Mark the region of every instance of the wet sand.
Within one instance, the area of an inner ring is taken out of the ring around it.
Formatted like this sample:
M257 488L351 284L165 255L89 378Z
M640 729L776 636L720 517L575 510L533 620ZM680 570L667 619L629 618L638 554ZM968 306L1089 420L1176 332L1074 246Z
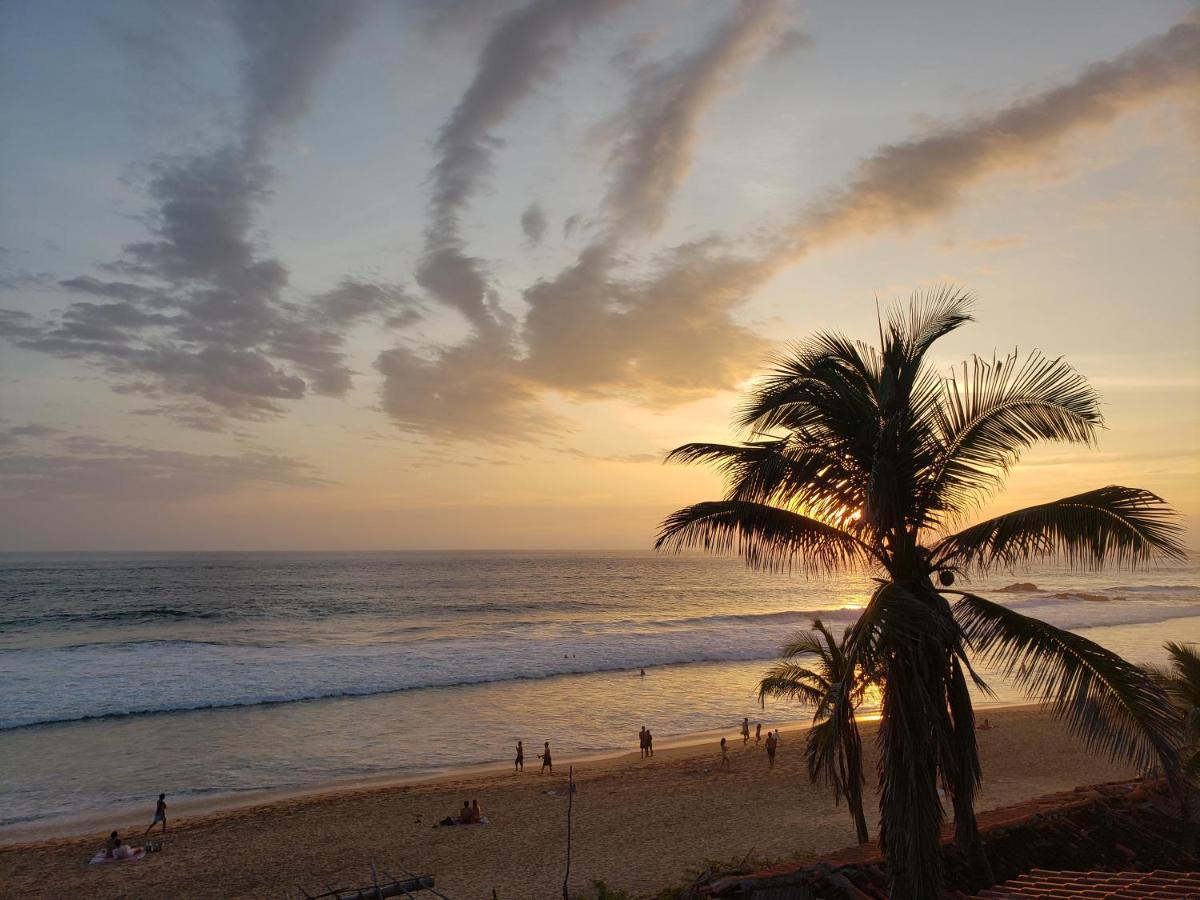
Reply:
M164 850L136 862L91 867L86 863L107 832L0 847L0 897L194 898L299 897L298 885L311 893L370 883L371 863L398 874L400 868L434 876L439 890L456 900L491 897L493 888L501 900L560 898L565 859L567 758L556 759L554 775L539 776L536 757L527 747L527 770L459 773L420 782L312 794L176 820L164 840ZM836 807L828 789L809 785L803 771L803 731L784 730L775 770L769 772L763 745L743 745L734 722L726 734L731 748L732 772L718 772L717 741L656 751L655 759L641 760L637 752L578 764L573 812L571 890L583 897L596 879L638 896L681 883L708 860L810 858L854 843L854 831L844 806ZM1131 770L1088 754L1049 717L1034 708L987 709L986 714L997 727L979 734L985 779L978 807L987 810L1078 785L1132 776ZM492 824L478 827L432 828L436 822L460 808L464 799L478 799ZM143 819L112 822L136 846L153 809ZM868 766L875 767L874 723L863 723ZM868 811L873 835L875 792L870 792Z

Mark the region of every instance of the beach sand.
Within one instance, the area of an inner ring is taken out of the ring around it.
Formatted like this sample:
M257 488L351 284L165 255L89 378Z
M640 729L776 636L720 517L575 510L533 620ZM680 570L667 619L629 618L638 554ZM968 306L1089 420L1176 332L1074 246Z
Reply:
M535 756L527 751L527 771L461 774L416 783L316 794L180 820L166 836L164 850L135 863L91 867L85 862L102 843L104 834L0 847L0 897L237 898L299 896L298 885L310 892L369 883L371 862L398 875L400 867L435 876L438 889L456 900L491 897L493 888L500 900L531 900L560 897L564 868L567 758L556 760L554 775L538 776ZM716 738L701 745L658 750L653 760L639 760L638 752L577 765L572 840L572 890L584 897L595 879L635 894L649 894L681 882L708 860L810 858L854 843L854 831L844 806L835 806L829 789L810 785L803 773L803 732L784 730L775 771L769 771L761 744L744 747L734 722L728 731L733 771L720 774ZM1082 784L1129 777L1135 773L1087 753L1046 714L1031 707L983 710L997 728L979 733L985 780L977 808L994 808ZM431 828L475 797L492 823L481 827ZM135 845L152 812L142 821L113 822ZM868 764L873 782L875 723L863 723ZM871 789L867 808L874 836L876 796Z

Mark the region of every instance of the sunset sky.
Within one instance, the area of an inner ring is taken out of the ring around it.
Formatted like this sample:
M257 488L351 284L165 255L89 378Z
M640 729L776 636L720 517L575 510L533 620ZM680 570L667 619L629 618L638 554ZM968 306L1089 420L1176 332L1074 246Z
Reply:
M1200 41L1198 7L1182 2L855 3L576 0L316 3L8 0L0 15L0 549L647 548L664 513L720 492L713 473L662 465L663 452L685 441L734 438L729 422L741 391L784 343L830 327L871 339L877 307L947 281L975 292L977 321L937 346L936 366L1032 348L1072 361L1102 393L1107 424L1098 448L1045 447L1029 453L995 508L1020 506L1115 482L1155 490L1189 518L1191 547L1200 543Z

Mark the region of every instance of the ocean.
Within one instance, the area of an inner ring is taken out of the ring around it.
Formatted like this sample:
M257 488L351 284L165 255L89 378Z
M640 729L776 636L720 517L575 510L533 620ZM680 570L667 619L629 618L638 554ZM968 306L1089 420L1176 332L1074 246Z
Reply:
M756 704L755 681L786 639L817 616L840 629L866 601L870 582L860 577L817 579L753 573L736 559L627 553L351 553L52 554L0 557L0 838L28 835L57 823L95 821L152 805L160 790L173 801L229 800L258 790L293 791L348 782L410 777L511 761L516 740L524 740L527 761L550 739L558 759L628 749L642 724L653 729L658 745L709 730L734 729L744 716L766 725L804 718L803 711L784 703ZM1086 635L1136 661L1161 661L1163 640L1200 640L1200 571L1193 567L1084 575L1051 568L978 578L971 588L1031 615ZM997 703L1021 699L1001 684ZM1037 589L1002 591L1016 582L1032 582Z

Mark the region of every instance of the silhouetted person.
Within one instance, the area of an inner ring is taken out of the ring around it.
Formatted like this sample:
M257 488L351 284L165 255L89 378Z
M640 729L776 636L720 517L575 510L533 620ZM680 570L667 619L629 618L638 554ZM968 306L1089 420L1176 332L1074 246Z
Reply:
M156 824L161 823L163 834L167 829L165 794L161 792L156 803L153 821L143 834L148 834Z
M750 732L748 718L744 718L741 728L741 733L743 737L743 743L745 744L749 742Z
M549 741L544 742L544 752L538 756L542 761L541 769L538 774L543 774L548 768L552 775L552 759Z
M653 737L651 732L647 728L645 735L647 755L652 758L654 754L653 749Z
M755 739L756 743L761 742L761 733L762 727L761 723L756 723L755 735Z
M523 744L521 740L518 740L516 750L516 755L514 765L514 772L521 771L523 772L523 759L524 755L523 750Z
M777 738L773 732L768 732L765 746L768 758L769 768L773 769L777 745Z
M726 737L722 737L720 741L720 747L721 757L719 767L722 770L729 771L730 767L730 762L728 754Z
M644 758L648 755L647 740L647 728L643 725L639 732L640 757Z

